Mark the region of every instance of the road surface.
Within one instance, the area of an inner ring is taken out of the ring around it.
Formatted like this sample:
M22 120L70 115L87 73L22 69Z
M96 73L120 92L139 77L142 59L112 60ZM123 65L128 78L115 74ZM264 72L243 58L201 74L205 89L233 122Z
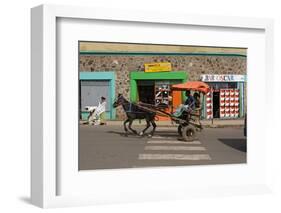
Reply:
M243 128L236 127L218 128L207 128L198 134L198 140L191 142L185 142L180 140L175 127L159 127L152 138L136 136L132 134L127 137L124 136L124 131L122 126L94 126L80 125L79 140L79 170L109 169L124 168L172 166L200 165L223 164L229 164L246 163L246 139L243 135ZM139 126L135 128L139 131L143 128Z

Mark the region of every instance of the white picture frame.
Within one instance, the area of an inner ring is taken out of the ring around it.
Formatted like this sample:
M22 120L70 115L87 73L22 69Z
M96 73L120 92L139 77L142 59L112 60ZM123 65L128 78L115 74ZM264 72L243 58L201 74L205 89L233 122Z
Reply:
M179 26L196 26L208 28L242 29L257 30L263 32L264 48L264 68L260 68L263 82L261 88L266 89L261 94L273 90L274 86L271 80L274 76L273 67L273 21L269 19L243 18L237 17L224 17L182 14L165 14L142 11L126 11L107 9L93 8L66 6L42 5L31 9L31 19L32 27L31 34L32 68L31 72L32 88L31 96L32 100L31 107L31 158L31 200L33 204L44 208L64 206L89 205L99 203L136 202L144 200L159 200L185 198L197 196L208 196L237 194L235 195L270 192L271 176L269 161L267 161L259 168L255 165L253 166L257 174L263 174L263 178L259 178L251 184L248 181L230 184L218 184L208 187L199 185L178 187L161 182L147 194L138 190L136 185L136 190L126 191L120 197L119 192L113 191L93 195L85 194L74 195L68 194L58 195L58 185L62 184L58 175L62 168L58 164L59 154L57 140L57 109L58 105L57 90L59 82L57 78L57 44L56 40L57 32L57 18L86 20L115 21L122 25L122 22L149 23L168 27ZM151 168L150 171L162 176L166 171L179 172L186 168L175 169L169 168ZM250 145L250 153L256 152L256 156L264 160L268 157L268 153ZM258 139L262 146L267 146L272 137L268 126L262 139ZM98 172L110 175L120 175L129 172L128 170L110 172L104 171ZM137 170L133 174L130 170L130 175L135 178L147 173L143 170ZM267 96L266 103L260 105L260 109L264 109L274 101ZM268 112L267 117L263 118L265 122L271 122L273 112ZM167 181L176 179L175 175L165 177ZM254 120L253 113L248 115L248 121ZM200 170L200 167L189 169L191 171ZM255 104L257 100L252 97L251 101ZM213 169L221 170L223 166L219 168L213 167ZM251 124L250 126L249 135L251 139ZM230 170L236 168L231 166ZM250 58L255 56L250 54ZM243 170L248 170L247 166Z

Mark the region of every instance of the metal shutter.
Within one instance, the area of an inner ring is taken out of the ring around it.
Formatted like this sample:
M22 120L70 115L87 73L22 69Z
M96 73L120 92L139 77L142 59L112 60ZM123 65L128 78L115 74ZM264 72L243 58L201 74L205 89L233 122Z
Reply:
M109 89L110 83L109 81L99 80L81 80L81 110L84 110L84 107L87 106L98 106L101 96L104 96L106 99L107 104L106 105L106 112L109 112L110 110L109 102L110 98L110 91Z

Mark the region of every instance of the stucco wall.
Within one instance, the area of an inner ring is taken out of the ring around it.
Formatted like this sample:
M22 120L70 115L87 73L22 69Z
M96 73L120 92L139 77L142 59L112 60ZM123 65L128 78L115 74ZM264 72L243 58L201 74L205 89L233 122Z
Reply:
M144 63L161 62L170 62L172 65L172 71L184 71L188 72L189 80L199 80L201 74L241 74L245 75L247 68L246 57L239 56L205 55L173 55L169 56L145 55L144 56L138 55L103 55L81 54L80 57L80 72L89 72L112 71L116 72L116 95L121 92L128 100L130 96L130 84L129 73L132 71L144 72ZM124 113L122 109L118 108L116 113L117 119L121 119L124 117ZM246 102L246 96L245 98L245 104Z

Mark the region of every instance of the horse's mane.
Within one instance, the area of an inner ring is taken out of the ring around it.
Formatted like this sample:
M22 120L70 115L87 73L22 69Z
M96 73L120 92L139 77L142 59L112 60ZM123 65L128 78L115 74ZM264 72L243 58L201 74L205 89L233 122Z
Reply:
M131 102L125 98L121 93L118 97L119 98L123 98L124 101L123 106L124 109L128 107L131 110L129 110L130 112L141 113L152 113L147 111L148 110L144 110L144 109L139 107L137 103ZM124 105L125 103L126 105L126 106ZM127 109L126 110L127 112Z

